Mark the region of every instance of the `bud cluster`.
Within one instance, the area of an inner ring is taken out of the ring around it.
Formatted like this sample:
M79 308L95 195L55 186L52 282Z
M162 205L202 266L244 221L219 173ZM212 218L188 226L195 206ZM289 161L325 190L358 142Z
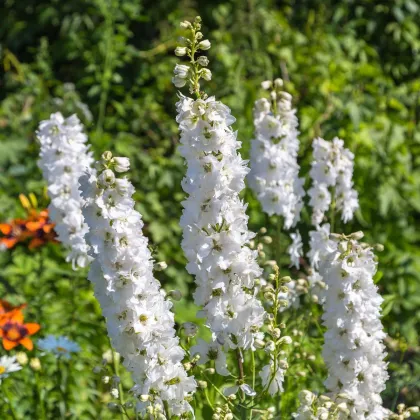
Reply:
M182 45L176 47L175 54L180 57L187 56L190 60L188 64L176 64L174 71L174 76L172 79L173 84L178 88L183 88L188 81L190 87L190 93L195 94L198 98L202 97L200 90L200 79L210 81L212 76L211 71L207 68L209 61L207 57L203 55L195 56L200 51L205 51L211 48L210 40L204 39L201 30L201 18L197 16L192 23L187 21L181 22L181 27L188 31L186 36L180 39Z

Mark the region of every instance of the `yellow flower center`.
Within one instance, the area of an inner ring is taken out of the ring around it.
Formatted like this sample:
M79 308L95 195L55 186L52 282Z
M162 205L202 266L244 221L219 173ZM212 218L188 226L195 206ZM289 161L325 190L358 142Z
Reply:
M57 349L57 351L65 353L66 351L67 353L67 349L66 349L62 347L58 346Z
M0 375L4 373L6 370L6 368L5 367L0 365Z

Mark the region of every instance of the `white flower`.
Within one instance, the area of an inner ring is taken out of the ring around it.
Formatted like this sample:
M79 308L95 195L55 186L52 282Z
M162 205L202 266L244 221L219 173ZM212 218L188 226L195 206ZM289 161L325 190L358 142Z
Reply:
M84 237L88 229L83 217L81 209L82 202L78 188L78 178L92 165L93 161L89 148L86 144L88 138L83 132L83 126L76 115L66 118L59 113L51 114L49 120L42 121L36 134L41 145L39 165L48 184L48 193L51 199L49 207L49 214L52 220L56 224L55 229L59 239L69 250L66 260L72 262L73 268L84 267L89 264L88 249Z
M381 408L380 394L385 388L385 383L388 378L387 369L387 364L384 360L386 354L383 342L385 335L380 319L381 305L383 300L379 294L373 280L377 267L372 249L361 245L355 240L345 240L338 246L337 250L330 252L320 266L320 272L328 288L325 293L324 312L322 318L327 329L324 339L323 357L328 368L329 375L325 384L333 395L347 393L351 418L379 419L385 417L378 417L372 414Z
M259 373L262 381L262 384L264 388L268 386L268 391L272 397L273 396L284 391L283 387L284 377L284 370L280 366L278 362L275 373L274 370L274 363L272 360L269 365L264 366Z
M38 340L37 344L40 349L47 352L50 352L57 356L67 358L65 359L70 359L72 353L76 353L80 351L80 348L78 344L70 340L66 337L62 336L56 337L52 335L48 335L46 338Z
M326 141L322 138L318 138L313 141L313 154L314 158L310 173L313 185L309 191L310 198L310 204L313 208L312 221L314 225L319 225L324 220L324 215L329 208L334 198L336 207L341 213L342 219L344 223L352 219L354 213L359 206L357 193L353 188L353 183L352 179L354 164L354 156L348 149L344 148L344 141L336 137L330 142ZM331 196L330 190L334 190L334 197Z
M222 376L226 376L230 374L227 368L226 355L221 345L216 342L208 343L202 339L198 339L198 344L190 348L190 352L192 356L199 355L200 357L197 363L199 365L204 364L211 360L215 362L216 372Z
M0 359L0 384L3 379L4 379L8 377L10 373L18 371L22 369L22 367L18 362L17 364L16 357L14 356L1 356Z
M255 335L263 324L264 310L256 295L253 281L263 273L256 261L257 251L250 249L247 245L255 235L248 230L248 218L245 212L246 206L238 195L245 186L244 179L248 170L238 151L240 145L231 126L235 120L228 107L212 98L194 100L181 95L177 107L178 114L177 119L181 132L181 140L180 152L187 162L187 173L181 185L188 196L183 203L184 210L180 223L183 229L182 247L188 260L187 271L195 277L197 287L194 293L195 303L203 307L200 315L207 318L207 323L212 333L214 341L225 350L238 347L245 349L253 347Z
M139 213L134 210L133 187L126 178L118 179L111 184L106 180L111 178L109 172L104 178L104 170L97 175L93 173L87 174L80 179L82 194L86 201L83 211L90 229L87 239L91 246L91 254L93 258L88 278L94 283L95 295L99 300L113 347L122 355L124 365L132 374L135 385L131 391L137 396L152 394L153 398L141 407L145 410L149 405L167 402L172 415L179 415L192 410L186 399L196 390L196 383L194 378L187 375L182 363L185 354L175 334L174 317L171 311L172 304L153 275L153 262L148 246L148 241L142 233L143 222ZM111 168L116 164L124 169L129 167L129 162L121 158L116 159L106 153L102 156L104 168Z
M290 257L291 261L291 265L296 267L298 270L300 267L300 258L302 257L303 253L302 249L303 245L301 236L298 230L294 233L291 233L290 236L292 240L292 242L288 248L287 251Z
M240 384L225 388L223 389L223 393L227 398L231 395L235 394L240 390L246 395L253 397L256 395L256 391L251 388L248 384Z
M296 115L296 110L292 108L292 97L284 91L277 96L276 104L277 112L273 112L270 102L265 97L255 102L254 113L255 138L251 143L251 171L248 177L250 185L261 204L264 212L270 215L276 214L284 217L284 227L288 229L296 225L300 218L300 213L303 206L303 197L305 193L303 187L304 180L299 177L299 166L297 160L299 146L298 133L298 121ZM263 82L263 87L268 90L271 86L271 82Z

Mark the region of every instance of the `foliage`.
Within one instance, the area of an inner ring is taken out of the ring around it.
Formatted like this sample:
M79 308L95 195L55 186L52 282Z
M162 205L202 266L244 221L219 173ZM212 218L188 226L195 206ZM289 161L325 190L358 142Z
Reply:
M3 70L0 75L0 222L24 216L18 200L19 193L34 193L46 206L45 186L36 162L39 150L34 134L38 122L59 109L66 115L75 112L85 121L96 156L107 148L132 160L131 178L138 192L135 197L146 222L145 233L156 247L156 259L168 262L168 269L158 275L167 289L176 287L186 295L192 290L192 280L185 270L185 260L180 247L181 181L184 171L183 161L176 151L178 138L175 110L176 92L171 83L178 22L200 13L214 47L209 55L214 76L207 89L231 107L243 146L243 155L247 157L252 131L252 104L262 93L260 81L280 76L286 81L286 89L294 96L300 122L302 174L307 174L311 157L311 141L318 134L328 139L338 134L355 154L355 185L361 200L356 220L345 228L346 233L364 229L368 242L385 244L385 251L380 255L378 284L385 299L383 323L390 336L390 381L384 397L388 408L401 401L418 402L420 393L413 379L419 374L418 326L420 314L420 235L419 231L420 207L420 5L414 0L378 1L350 1L326 0L277 2L269 0L195 2L191 0L153 2L149 0L75 0L70 2L5 0L0 7L0 57ZM2 295L15 302L27 301L30 316L43 326L40 334L64 334L77 341L84 351L64 370L72 375L55 379L59 374L53 364L46 363L41 382L20 372L15 374L19 382L10 381L11 393L19 397L18 417L41 418L43 407L51 418L108 418L113 416L103 403L109 396L98 375L90 372L109 347L100 313L83 271L73 272L65 262L59 246L51 244L37 251L19 247L12 251L0 253ZM286 380L286 389L321 389L325 370L319 359L309 362L314 375ZM252 229L264 226L275 237L276 219L266 217L250 191L245 192ZM321 338L309 315L318 310L315 305L294 317L287 327ZM195 310L186 298L175 307L179 321L191 320ZM303 337L301 353L318 353ZM49 405L31 405L28 391ZM60 392L69 392L67 408L62 406ZM281 236L281 254L285 253L288 237ZM280 405L293 408L297 402L282 399ZM300 230L306 244L308 231ZM287 257L282 255L283 266L287 266Z

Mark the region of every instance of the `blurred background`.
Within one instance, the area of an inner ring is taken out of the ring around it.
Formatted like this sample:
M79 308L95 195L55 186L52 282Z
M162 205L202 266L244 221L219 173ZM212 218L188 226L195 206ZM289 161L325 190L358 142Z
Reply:
M383 243L386 249L379 257L378 285L384 298L383 321L390 338L388 342L391 379L384 395L388 408L401 401L418 404L420 363L418 338L420 311L420 6L419 0L288 0L209 0L204 2L188 0L2 0L0 6L0 223L24 214L18 195L34 193L40 207L46 207L45 184L37 166L38 146L34 133L39 122L58 110L67 115L76 113L86 126L95 156L109 149L118 155L129 156L132 163L131 178L137 190L135 198L146 223L146 233L157 250L156 258L168 262L168 270L158 274L165 285L178 288L186 294L192 290L192 279L185 270L185 260L180 246L181 232L179 224L183 195L180 184L185 168L177 151L178 131L175 119L176 90L171 82L173 67L179 60L173 53L180 32L179 22L200 15L203 20L203 33L213 44L208 54L213 80L205 85L206 91L231 107L243 146L242 155L247 158L253 132L252 111L254 101L265 94L260 87L261 81L281 76L293 97L300 122L302 174L307 175L311 157L311 140L318 135L328 140L338 135L355 154L355 186L360 196L360 209L353 223L338 227L347 233L358 230L366 231L366 241ZM19 296L30 302L39 322L51 331L79 334L85 342L87 355L99 353L105 342L91 326L101 317L83 272L73 273L64 260L58 246L48 246L37 252L26 249L0 253L0 295ZM251 192L246 191L251 229L270 228L272 221L264 215ZM195 309L186 300L176 309L181 320L194 317ZM79 387L94 386L95 378L81 375L74 380ZM91 395L73 397L86 401L79 414L86 411ZM307 239L309 233L302 228L302 236Z

